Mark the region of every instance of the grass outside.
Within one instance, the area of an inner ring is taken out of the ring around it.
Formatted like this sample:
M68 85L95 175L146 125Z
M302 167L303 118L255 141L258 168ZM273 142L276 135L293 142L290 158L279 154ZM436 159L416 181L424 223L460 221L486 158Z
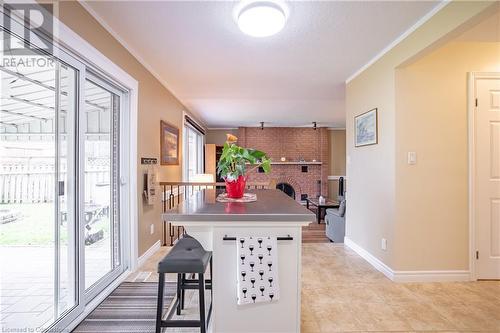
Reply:
M54 211L52 203L27 203L25 204L4 204L0 205L0 209L9 209L17 211L21 213L20 218L16 221L0 225L0 245L50 245L54 243ZM65 243L67 239L66 232L66 227L64 224L61 228L61 240Z
M54 208L53 203L24 203L22 204L0 204L0 209L9 209L17 211L21 213L20 218L13 222L0 224L0 246L19 246L23 245L38 246L54 245ZM103 217L100 221L92 225L92 230L104 230L105 235L109 235L109 220ZM66 245L68 237L67 225L65 221L60 227L60 235L61 245Z

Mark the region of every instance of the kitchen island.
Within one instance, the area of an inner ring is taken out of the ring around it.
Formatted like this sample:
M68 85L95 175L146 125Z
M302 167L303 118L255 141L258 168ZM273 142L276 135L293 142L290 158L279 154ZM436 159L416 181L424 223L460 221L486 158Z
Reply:
M213 290L214 294L213 305L213 314L210 326L211 332L300 332L301 263L301 228L315 220L315 215L279 190L259 190L249 191L257 195L257 201L248 203L221 203L216 201L218 190L206 189L195 194L177 207L164 213L163 218L175 226L183 226L188 234L200 241L206 250L213 250ZM277 301L244 305L237 305L237 267L238 263L237 252L238 241L242 237L278 237L278 259L280 297Z

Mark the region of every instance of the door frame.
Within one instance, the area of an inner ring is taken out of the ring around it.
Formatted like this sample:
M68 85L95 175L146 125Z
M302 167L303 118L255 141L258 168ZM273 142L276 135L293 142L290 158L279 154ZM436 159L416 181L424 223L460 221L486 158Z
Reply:
M122 189L124 186L128 194L125 200L126 202L121 201L122 207L121 212L124 213L124 217L129 219L128 224L128 235L129 249L128 253L129 261L129 269L133 271L137 267L138 255L138 236L137 163L137 138L138 96L139 86L138 81L124 70L109 59L85 40L78 35L56 18L53 19L58 29L58 34L54 38L55 44L70 52L78 59L84 62L93 73L105 74L107 79L111 79L118 85L128 92L128 99L123 101L123 105L128 111L127 117L121 117L120 121L123 128L128 130L128 135L122 137L122 148L120 151L122 165L120 181Z
M51 326L42 328L45 330L72 330L96 307L133 271L137 268L138 262L138 202L137 149L138 99L139 84L137 80L64 24L57 17L53 17L54 31L51 41L53 45L53 56L64 62L64 59L72 58L85 66L79 74L79 84L84 83L87 68L94 73L103 74L106 78L115 83L126 91L128 96L123 102L122 106L128 111L126 115L120 117L120 128L129 135L122 136L120 151L121 160L119 181L122 195L120 199L120 212L123 222L126 227L123 243L128 245L122 262L128 267L118 278L87 304L83 299L79 299L77 304L67 316L58 320ZM16 16L13 11L11 32L22 37L30 22L24 22L24 18ZM83 97L80 93L78 96L80 111L83 104ZM82 256L79 253L77 266L83 267ZM82 251L81 234L77 234L80 241L77 251ZM78 268L77 277L81 279L84 271ZM47 40L47 36L42 34L37 37L43 40ZM0 16L6 15L1 5L0 7ZM38 4L33 0L26 0L26 3ZM36 39L31 37L32 44L37 44ZM84 289L84 285L79 281L80 288ZM76 202L76 209L79 210L79 202ZM80 194L81 187L78 183L78 190ZM78 295L85 295L81 291ZM77 151L83 147L78 146ZM31 29L29 35L33 35ZM40 7L41 12L45 10Z
M476 80L481 79L500 79L500 72L469 72L467 80L467 101L468 123L468 170L468 183L469 187L468 191L469 211L469 260L470 280L475 281L477 280L477 269L475 256L476 246L476 226L475 215L476 211L475 196L476 179L475 175L476 171L475 159L476 153L475 131L476 119L476 106L475 102L477 94L476 93Z
M128 267L117 279L89 301L80 315L70 321L65 321L57 327L71 331L88 315L132 272L138 267L138 207L137 192L138 188L137 163L137 148L138 100L139 84L137 80L95 48L63 23L57 17L53 18L57 33L54 37L54 45L65 50L81 61L95 74L102 74L128 92L128 98L124 99L122 105L129 113L125 116L120 116L120 128L129 133L120 138L121 142L120 153L121 158L120 173L120 181L121 193L127 194L120 197L120 207L121 221L126 227L123 243L128 245L123 260Z

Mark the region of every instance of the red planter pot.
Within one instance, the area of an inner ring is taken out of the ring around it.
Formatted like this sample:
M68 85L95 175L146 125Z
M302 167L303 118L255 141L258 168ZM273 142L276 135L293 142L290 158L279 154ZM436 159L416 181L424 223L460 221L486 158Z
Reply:
M242 198L244 194L246 183L246 177L242 176L240 176L235 180L231 181L225 180L227 196L230 198L237 199Z

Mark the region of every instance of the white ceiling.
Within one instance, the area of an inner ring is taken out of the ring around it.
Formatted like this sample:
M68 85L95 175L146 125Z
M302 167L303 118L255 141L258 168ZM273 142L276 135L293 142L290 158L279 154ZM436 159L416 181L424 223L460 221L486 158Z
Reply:
M233 18L233 9L237 2L207 1L202 2L142 1L90 1L85 6L120 39L189 109L202 118L209 127L258 126L262 120L270 126L304 126L316 121L323 126L345 127L344 96L345 80L385 48L436 6L438 2L422 1L378 2L374 1L354 2L288 2L289 17L285 28L277 35L261 39L249 37L240 32Z

